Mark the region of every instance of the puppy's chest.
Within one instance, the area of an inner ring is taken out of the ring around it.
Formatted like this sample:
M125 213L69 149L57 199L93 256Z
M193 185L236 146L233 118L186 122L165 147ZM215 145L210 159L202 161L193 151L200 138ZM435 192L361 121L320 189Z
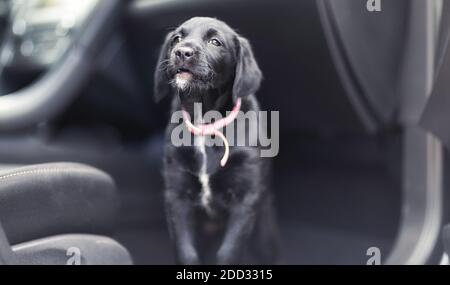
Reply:
M233 171L235 165L229 163L223 167L220 166L220 160L223 154L223 147L212 146L207 146L203 137L198 137L196 145L191 150L195 152L193 162L190 171L197 177L199 186L193 194L193 198L197 200L203 208L204 208L208 211L214 211L214 208L221 207L225 207L234 200L239 198L238 192L233 177ZM232 160L234 154L231 149L230 160Z

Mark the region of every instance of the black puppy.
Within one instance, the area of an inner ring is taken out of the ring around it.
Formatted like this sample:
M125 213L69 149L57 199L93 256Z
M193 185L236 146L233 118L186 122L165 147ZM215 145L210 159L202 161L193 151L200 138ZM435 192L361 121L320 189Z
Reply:
M259 144L230 147L228 162L221 168L220 161L225 148L219 145L209 146L205 145L205 136L195 136L195 146L175 146L172 141L172 131L183 122L171 123L167 126L164 161L165 195L166 211L170 233L175 245L177 262L181 264L198 264L208 262L215 262L219 264L238 264L243 262L244 253L250 248L255 263L270 264L274 262L277 240L277 233L271 195L268 189L269 164L266 158L261 158ZM203 17L196 17L187 21L175 30L168 34L162 47L155 74L155 97L157 101L169 94L173 94L172 113L184 109L193 119L193 124L204 123L200 116L194 117L194 103L201 103L202 113L212 110L218 111L224 118L229 111L236 107L237 101L242 102L240 109L244 113L250 111L258 112L259 108L254 94L259 88L262 76L248 41L239 35L223 22L215 19ZM246 127L245 132L253 132L249 137L257 138L257 130ZM265 131L264 127L257 122L259 131ZM239 117L235 120L243 120Z

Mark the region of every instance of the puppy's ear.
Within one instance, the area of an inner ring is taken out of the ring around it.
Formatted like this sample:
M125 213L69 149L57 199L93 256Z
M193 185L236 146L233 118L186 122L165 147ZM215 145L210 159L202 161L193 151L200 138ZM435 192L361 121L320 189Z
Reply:
M259 89L262 79L262 73L254 57L252 49L247 39L237 36L236 42L237 54L237 59L235 75L234 83L233 88L233 101L240 97L243 97L248 95L253 94Z
M154 99L157 103L171 92L171 87L169 84L169 79L166 72L168 62L169 58L168 52L171 45L170 40L173 33L169 33L166 37L164 42L161 48L154 75Z

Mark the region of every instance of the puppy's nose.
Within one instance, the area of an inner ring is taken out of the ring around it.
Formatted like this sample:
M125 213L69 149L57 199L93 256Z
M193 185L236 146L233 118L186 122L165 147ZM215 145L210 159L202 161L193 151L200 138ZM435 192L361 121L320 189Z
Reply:
M175 54L179 59L184 60L185 60L193 56L194 54L194 50L192 48L188 47L179 47L175 52Z

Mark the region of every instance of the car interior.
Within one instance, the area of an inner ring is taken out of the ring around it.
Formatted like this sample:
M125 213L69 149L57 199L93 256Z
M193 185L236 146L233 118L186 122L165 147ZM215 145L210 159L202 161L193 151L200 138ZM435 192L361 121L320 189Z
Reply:
M153 75L161 45L167 32L194 15L220 18L249 40L265 78L257 95L262 110L279 111L280 154L273 158L273 188L278 221L281 232L281 264L367 264L371 248L379 249L382 264L439 264L444 259L450 240L442 231L449 218L448 198L448 157L438 139L417 124L432 88L448 39L443 25L450 23L449 2L438 0L398 0L381 2L381 11L369 11L366 0L62 0L0 0L0 264L66 264L74 249L81 252L81 264L174 264L174 258L164 213L163 194L164 186L161 174L164 130L170 115L170 99L157 103L153 101Z

